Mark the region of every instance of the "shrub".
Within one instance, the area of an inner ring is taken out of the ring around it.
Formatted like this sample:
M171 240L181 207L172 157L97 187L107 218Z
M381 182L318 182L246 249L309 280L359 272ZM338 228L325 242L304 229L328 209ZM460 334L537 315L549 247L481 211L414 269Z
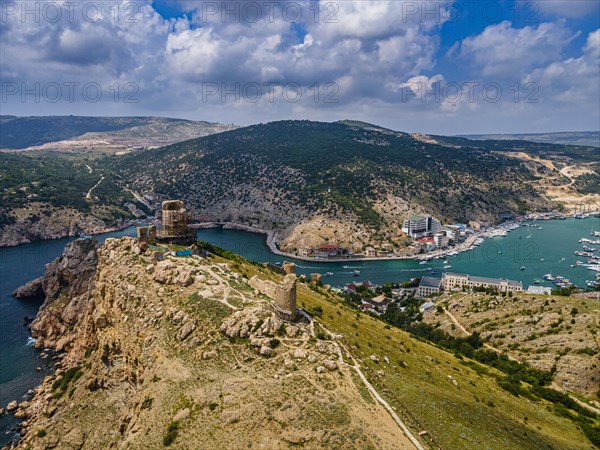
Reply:
M179 428L178 422L174 421L172 421L169 425L167 429L167 432L163 438L163 442L164 446L169 446L173 443L177 436L178 432L178 426Z

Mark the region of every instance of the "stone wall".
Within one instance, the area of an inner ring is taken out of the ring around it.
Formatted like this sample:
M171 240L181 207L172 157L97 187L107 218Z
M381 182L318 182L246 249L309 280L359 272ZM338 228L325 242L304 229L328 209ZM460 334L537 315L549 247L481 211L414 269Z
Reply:
M273 299L279 317L285 320L295 320L297 312L296 309L296 276L293 274L286 275L282 284L275 283L269 280L263 280L255 276L250 279L249 284L255 289Z

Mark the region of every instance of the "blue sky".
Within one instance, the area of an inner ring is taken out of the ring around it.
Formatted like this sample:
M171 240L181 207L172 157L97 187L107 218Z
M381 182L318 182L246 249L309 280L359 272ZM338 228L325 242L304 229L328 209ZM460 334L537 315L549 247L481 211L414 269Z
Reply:
M71 11L60 1L18 1L0 0L1 11L0 48L3 114L157 115L244 124L283 119L337 120L347 118L368 121L404 131L444 134L594 130L600 128L600 2L594 1L411 1L259 1L142 0L115 2L83 2Z

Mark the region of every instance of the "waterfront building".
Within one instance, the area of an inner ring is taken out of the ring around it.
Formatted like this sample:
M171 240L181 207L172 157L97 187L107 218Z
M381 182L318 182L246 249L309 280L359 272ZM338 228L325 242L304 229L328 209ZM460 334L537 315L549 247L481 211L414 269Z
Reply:
M439 232L434 235L434 242L437 248L441 248L447 246L449 242L449 238L447 236L444 232Z
M298 251L298 255L301 257L308 257L313 255L314 251L312 248L300 248Z
M366 256L369 257L376 257L377 255L377 251L372 247L367 247L365 253Z
M442 278L428 277L426 276L422 278L416 293L414 297L420 298L424 298L432 294L440 293L442 288Z
M422 215L414 215L404 220L403 224L402 231L411 237L417 239L427 236L433 235L442 229L441 223L436 219L430 216Z
M443 227L443 232L447 238L453 241L456 242L460 239L460 234L461 230L459 226L449 225L451 226L447 226Z
M523 287L522 282L518 281L500 278L483 277L473 276L467 274L453 273L448 272L443 275L442 280L443 289L448 291L466 288L471 289L476 287L496 289L501 292L514 292L523 291Z
M527 293L531 294L542 295L550 295L553 289L549 287L539 286L530 285L527 290Z

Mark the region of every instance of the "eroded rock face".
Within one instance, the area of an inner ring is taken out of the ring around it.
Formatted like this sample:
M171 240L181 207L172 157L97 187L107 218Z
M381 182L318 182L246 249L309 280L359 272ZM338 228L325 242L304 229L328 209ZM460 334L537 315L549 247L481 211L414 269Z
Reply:
M45 300L36 318L31 325L32 335L37 338L36 347L41 348L54 348L58 350L63 350L69 347L72 341L71 332L81 319L87 315L83 312L90 307L93 292L94 282L98 261L98 255L99 243L92 239L80 239L67 244L62 255L47 266L44 275L38 283L45 294Z
M43 277L35 279L16 289L11 295L15 298L20 299L24 299L40 297L44 295L42 283L43 281Z

